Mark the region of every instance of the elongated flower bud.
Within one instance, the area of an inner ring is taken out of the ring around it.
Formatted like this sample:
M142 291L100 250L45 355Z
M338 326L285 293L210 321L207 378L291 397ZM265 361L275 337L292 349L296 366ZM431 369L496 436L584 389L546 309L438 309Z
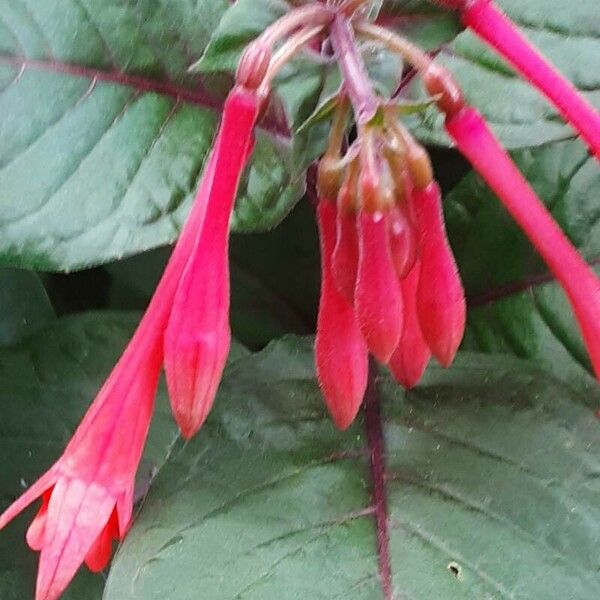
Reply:
M350 303L354 303L354 292L356 281L358 265L358 248L357 215L353 213L338 211L337 220L337 240L332 259L332 265L333 275L336 285L346 300Z
M337 427L342 430L346 429L353 421L361 405L367 384L368 372L368 351L357 322L352 306L340 292L334 281L331 265L332 253L335 241L336 213L336 204L328 200L320 200L317 211L321 245L321 257L322 279L315 349L317 377L328 408Z
M578 320L597 377L600 378L600 280L570 243L547 210L477 111L471 108L466 108L446 123L447 130L461 151L497 195L511 215L527 235L565 290Z
M358 264L357 204L356 197L356 190L358 175L356 168L351 164L338 195L337 204L336 239L335 246L332 257L332 271L335 282L339 290L351 305L354 301L354 291L356 283Z
M453 360L464 334L466 315L466 305L464 292L453 255L446 236L441 205L441 196L439 186L432 182L426 189L414 191L414 203L420 236L421 273L417 290L417 308L420 327L424 337L432 353L443 366L448 367Z
M406 210L397 205L390 210L389 219L390 250L395 270L399 279L404 279L413 267L417 256L417 243L415 231L408 218Z
M355 296L355 307L361 330L371 353L382 363L387 363L400 339L403 315L400 289L391 256L389 241L389 231L387 214L379 210L372 212L363 208L360 212L358 220L359 242L359 257ZM364 196L372 195L377 188L376 184L361 175L361 188ZM375 200L366 198L366 205L376 205Z
M408 389L414 387L420 380L431 356L431 352L423 336L419 322L417 311L417 292L421 269L420 262L417 261L405 279L401 281L401 287L404 305L404 325L401 339L389 362L389 367L396 381Z
M195 434L204 421L213 403L230 347L229 308L229 277L228 254L229 223L239 182L252 142L252 131L258 115L260 101L255 94L238 87L231 92L226 102L221 126L214 152L214 176L208 197L205 218L175 295L173 307L165 334L164 351L165 370L172 409L183 436L189 438Z
M514 23L490 0L456 0L452 1L442 0L442 2L460 10L464 23L508 61L523 75L526 80L544 94L583 137L598 159L600 159L600 114L578 91L519 31Z

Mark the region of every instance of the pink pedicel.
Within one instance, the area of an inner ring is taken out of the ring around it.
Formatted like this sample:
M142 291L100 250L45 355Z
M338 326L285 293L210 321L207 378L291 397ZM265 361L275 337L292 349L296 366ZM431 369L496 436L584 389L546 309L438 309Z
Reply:
M230 348L229 305L230 297L228 252L229 224L240 178L252 144L252 131L258 115L260 102L256 94L237 86L230 94L225 105L221 127L214 150L215 175L208 187L206 216L178 287L165 335L164 347L166 376L173 413L184 437L188 440L196 433L206 419L214 400Z
M421 331L433 355L443 366L448 367L453 360L463 337L466 317L466 305L464 292L456 264L445 231L439 186L433 182L423 190L414 190L414 205L417 216L420 241L421 270L417 292L417 310Z
M421 268L420 261L416 261L406 278L401 281L401 285L404 307L404 325L401 339L389 362L389 367L395 380L406 388L411 389L419 382L431 357L431 352L423 336L419 322L417 311L417 292Z
M489 128L480 114L474 108L465 108L446 122L447 131L456 143L458 148L497 195L511 215L524 231L563 287L572 305L579 324L597 377L600 377L600 280L569 241Z
M565 118L580 134L592 150L596 157L600 160L600 114L591 104L520 32L514 23L490 0L464 0L460 2L450 3L459 8L464 23L513 65L526 79L549 99Z
M339 290L334 280L331 262L336 233L336 206L333 201L320 200L317 210L321 247L321 261L322 279L315 345L316 370L319 383L329 411L337 427L343 431L353 422L362 403L367 384L368 374L368 350L363 338L352 306Z

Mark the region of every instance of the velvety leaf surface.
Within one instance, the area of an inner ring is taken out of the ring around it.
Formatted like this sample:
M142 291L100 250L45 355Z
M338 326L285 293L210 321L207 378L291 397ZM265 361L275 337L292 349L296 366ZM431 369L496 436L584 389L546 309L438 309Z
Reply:
M529 242L489 189L476 175L470 174L446 198L446 212L449 232L470 301L469 326L466 342L467 347L484 351L509 353L536 361L556 374L578 384L591 380L585 374L590 368L585 349L570 307L558 284L549 282L547 269ZM517 163L573 243L590 263L597 264L600 257L600 205L597 200L600 189L600 166L577 141L556 143L543 148L521 151L514 155Z
M216 406L201 434L190 443L176 446L158 475L133 528L114 561L105 592L105 600L187 600L200 590L208 599L225 599L316 598L383 599L379 578L366 437L359 421L346 433L338 433L326 417L313 372L312 340L286 338L251 356L240 359L227 370ZM423 385L407 396L385 376L380 380L386 469L385 486L387 498L394 597L461 599L473 598L588 599L600 594L600 580L595 550L599 538L597 473L600 432L595 414L584 406L581 394L516 359L466 354L449 371L431 367Z
M17 342L23 336L34 333L38 329L55 318L52 306L42 283L37 275L31 272L5 268L0 270L0 346Z
M59 3L44 0L36 2L3 2L0 30L0 263L52 270L71 270L101 263L173 241L189 209L208 147L212 140L226 86L221 78L203 79L186 71L196 57L200 56L228 4L225 0L167 0L163 2L106 0L71 0ZM277 224L303 193L303 183L292 170L290 144L275 124L267 122L259 133L254 159L243 180L233 227L245 231L269 229Z
M465 90L468 101L479 108L490 122L506 147L519 148L538 145L574 136L573 130L566 126L546 100L515 74L509 66L468 31L457 37L453 43L443 49L438 59L453 72ZM596 0L582 0L572 3L556 0L497 0L497 2L519 26L523 33L600 109L600 14ZM443 118L432 110L417 131L422 138L431 142L449 144L443 130Z
M278 228L265 234L247 235L232 235L230 243L231 302L230 321L234 337L250 348L259 349L273 339L288 333L306 334L314 331L319 289L319 265L318 242L313 208L306 202L301 202ZM144 309L154 291L171 251L171 248L162 248L105 266L110 276L109 303L111 307Z

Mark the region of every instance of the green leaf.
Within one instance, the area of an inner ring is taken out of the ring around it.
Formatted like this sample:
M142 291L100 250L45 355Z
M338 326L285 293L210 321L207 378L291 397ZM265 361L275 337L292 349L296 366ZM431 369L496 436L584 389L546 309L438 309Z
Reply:
M474 174L469 174L446 199L446 211L448 230L471 305L466 347L488 352L504 352L531 359L568 381L591 386L591 378L585 376L590 364L570 306L560 288L547 274L547 269L527 239L486 185ZM542 148L517 152L514 157L518 165L567 235L588 261L596 264L600 256L600 210L597 199L600 188L600 171L596 162L577 141L554 143Z
M319 287L319 266L318 243L314 213L309 203L300 203L279 228L266 234L256 235L233 235L230 243L231 302L230 319L234 337L251 348L261 348L271 340L290 332L304 334L313 332L317 307ZM144 308L155 289L171 251L171 248L163 248L111 264L105 266L111 276L110 306L116 308Z
M193 199L206 154L213 138L221 104L227 86L220 79L188 74L188 65L201 54L228 5L227 0L166 0L160 3L143 0L136 2L86 0L58 4L45 0L33 3L4 3L0 28L0 114L4 115L0 125L0 264L66 271L99 264L174 241ZM278 125L267 121L259 134L257 147L239 194L233 227L245 231L265 230L277 225L303 193L304 183L291 161L291 146Z
M510 68L508 64L469 32L464 32L448 48L444 47L438 59L454 73L465 92L468 101L481 110L505 146L512 149L535 146L576 136L572 128L566 125L544 98ZM497 0L499 4L520 27L523 32L590 101L600 108L600 17L596 0L582 0L571 4L562 0ZM447 145L449 141L443 129L443 117L433 109L416 127L416 132L425 141ZM413 95L422 93L419 85L413 88Z
M380 13L380 22L418 45L423 49L429 51L435 51L455 38L460 32L462 28L457 13L445 10L428 0L386 0Z
M200 60L192 66L192 70L204 72L235 71L240 57L247 44L254 39L271 24L288 12L290 7L285 0L239 0L232 4L225 13L204 52Z
M17 343L23 336L33 334L37 330L54 319L55 315L49 299L39 278L35 273L13 269L0 269L0 346Z
M312 340L287 338L233 364L226 372L216 406L201 435L186 445L178 445L158 474L136 523L114 560L105 591L105 600L187 600L199 591L210 600L231 599L311 598L384 599L379 582L375 524L370 490L369 455L360 421L344 434L336 431L325 413L313 372ZM386 482L394 597L459 599L508 597L586 600L600 595L600 582L595 555L598 534L597 454L600 449L600 433L595 415L583 406L580 394L515 358L464 355L450 370L431 368L423 385L407 396L386 377L380 378L383 412Z

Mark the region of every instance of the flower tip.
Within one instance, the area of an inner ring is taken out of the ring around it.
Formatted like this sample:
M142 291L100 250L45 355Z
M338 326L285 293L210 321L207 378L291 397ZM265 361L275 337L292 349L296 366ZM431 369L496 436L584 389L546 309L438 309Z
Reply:
M179 331L168 328L165 334L165 347L164 360L168 391L173 415L184 438L188 441L197 433L204 423L213 405L230 347L230 332L227 325L219 332L215 331L210 335L199 337L194 336L185 331Z
M358 407L355 411L350 412L352 413L342 414L343 413L337 414L331 413L332 418L337 429L341 431L345 431L351 426L355 419L358 412Z

